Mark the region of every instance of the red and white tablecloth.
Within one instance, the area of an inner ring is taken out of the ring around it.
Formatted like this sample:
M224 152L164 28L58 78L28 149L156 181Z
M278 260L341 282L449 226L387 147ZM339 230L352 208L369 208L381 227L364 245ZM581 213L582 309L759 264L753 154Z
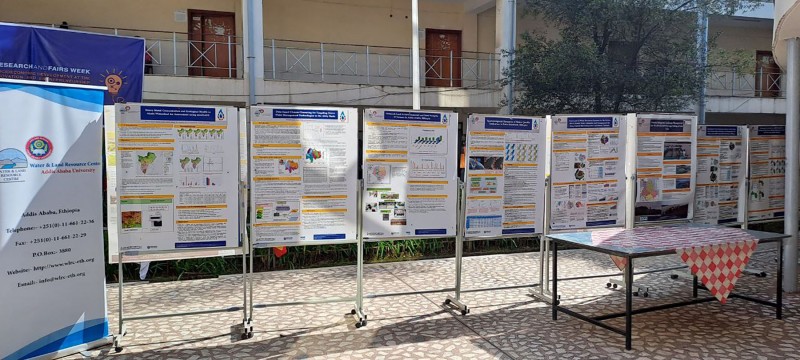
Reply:
M713 227L647 227L630 229L611 229L592 232L592 245L599 245L641 250L675 250L680 259L688 266L692 274L696 276L722 304L726 303L728 297L758 244L758 240L743 230L735 228ZM622 270L627 264L627 258L612 256L614 263Z

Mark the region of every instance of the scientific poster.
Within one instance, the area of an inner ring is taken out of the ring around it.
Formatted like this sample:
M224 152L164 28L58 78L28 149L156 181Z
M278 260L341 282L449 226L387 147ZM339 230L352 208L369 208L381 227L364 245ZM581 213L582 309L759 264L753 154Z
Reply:
M624 225L625 215L625 186L626 124L625 117L621 115L566 115L553 117L552 124L551 186L550 215L550 227L555 230Z
M784 205L786 159L785 126L761 125L763 126L750 126L749 136L750 164L750 187L748 191L748 215L750 220L764 220L782 218L784 214Z
M714 126L702 125L698 127L697 140L697 162L695 198L693 219L694 223L717 224L735 222L739 221L739 205L740 192L745 185L745 142L743 137L744 129L738 126ZM680 166L678 173L688 171L685 166Z
M456 227L458 146L458 119L456 113L442 112L375 109L366 109L364 114L363 159L362 165L365 188L363 195L363 226L364 236L369 238L410 236L454 236Z
M0 359L24 359L41 356L49 358L67 355L83 346L97 346L109 342L106 309L105 269L103 256L102 173L102 120L104 88L0 79L0 158L0 231Z
M546 141L546 119L526 117L485 115L471 115L467 123L466 172L466 237L487 236L496 236L512 234L534 234L543 232Z
M688 219L692 219L692 210L694 202L694 176L696 163L695 128L696 118L692 116L674 115L637 115L637 181L635 211L635 221L642 222Z
M255 106L250 108L251 116L250 145L251 215L252 230L250 238L255 246L286 244L290 245L311 244L315 242L355 242L357 230L357 210L358 114L356 109L349 108L285 107Z
M118 231L120 251L127 252L145 251L150 252L180 249L230 248L239 246L238 199L239 155L238 111L231 107L130 104L116 104L116 149L118 212Z

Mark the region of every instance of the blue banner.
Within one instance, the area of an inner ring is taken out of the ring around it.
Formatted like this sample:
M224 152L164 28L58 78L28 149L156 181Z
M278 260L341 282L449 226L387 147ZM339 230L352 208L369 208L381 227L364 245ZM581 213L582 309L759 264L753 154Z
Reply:
M485 129L490 130L525 130L529 131L533 129L533 119L523 118L514 118L492 117L485 117Z
M651 119L650 122L650 132L675 132L677 133L684 132L684 127L687 123L683 120L657 119Z
M416 121L431 122L442 122L441 114L437 113L410 112L399 111L384 111L384 120Z
M785 136L785 126L757 126L757 135L764 136Z
M739 136L739 130L738 126L705 126L705 135L711 137L734 137Z
M0 23L0 78L43 81L108 87L104 101L106 105L122 102L142 102L145 45L143 39L22 25Z
M571 117L567 119L567 129L580 129L603 128L610 128L614 125L612 117Z
M273 111L272 117L278 119L306 119L329 120L335 120L339 119L339 112L336 110L320 110L298 109L285 109L275 108ZM342 113L342 118L344 118L344 113Z
M141 120L148 120L171 121L189 121L212 122L216 121L215 114L215 108L187 107L153 106L141 106ZM220 114L223 120L224 118L224 114L221 108L220 110Z

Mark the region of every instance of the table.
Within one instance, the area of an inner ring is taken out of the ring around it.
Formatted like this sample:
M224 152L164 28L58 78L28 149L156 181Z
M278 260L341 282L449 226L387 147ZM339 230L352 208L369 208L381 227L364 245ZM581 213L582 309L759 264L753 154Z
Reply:
M702 231L728 229L734 231L743 236L749 235L761 244L779 242L779 250L776 289L776 301L774 302L732 292L728 297L746 300L775 308L777 319L782 319L782 313L783 241L788 235L710 225L683 224L677 225L629 229L620 229L615 233L613 241L598 241L600 231L554 234L546 236L552 241L552 278L554 296L558 296L558 244L599 252L624 259L625 265L623 272L625 287L625 311L593 317L581 314L562 306L559 301L552 301L552 319L557 320L558 311L624 336L626 350L632 349L632 316L639 314L718 300L713 296L698 299L698 277L693 275L693 300L636 309L632 307L632 291L634 268L634 259L672 254L676 254L679 250L699 244L706 245L707 240L691 236L681 236L681 234L697 234L698 230ZM604 323L602 321L625 316L625 330ZM657 243L651 240L654 231L659 232L663 231L664 236ZM607 239L608 235L603 235L603 239ZM730 238L732 243L736 238ZM645 231L638 229L650 229Z

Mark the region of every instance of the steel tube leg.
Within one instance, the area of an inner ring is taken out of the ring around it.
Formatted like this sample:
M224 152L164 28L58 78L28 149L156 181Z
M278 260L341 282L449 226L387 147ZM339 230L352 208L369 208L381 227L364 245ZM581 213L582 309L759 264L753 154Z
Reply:
M784 251L784 247L781 241L778 247L779 248L778 261L777 277L776 290L776 319L782 319L782 311L783 289L782 287L783 283L783 273Z
M552 254L553 252L552 261L552 279L553 283L552 294L552 316L553 320L557 320L558 304L558 294L557 281L558 283L557 262L558 261L557 254L558 242L553 240L552 245Z
M626 307L625 311L626 313L625 317L626 321L625 342L625 346L626 350L631 350L632 346L632 299L633 277L633 258L627 258L627 263L624 276L625 276L626 296Z
M693 298L697 298L698 296L698 280L697 276L693 276Z

